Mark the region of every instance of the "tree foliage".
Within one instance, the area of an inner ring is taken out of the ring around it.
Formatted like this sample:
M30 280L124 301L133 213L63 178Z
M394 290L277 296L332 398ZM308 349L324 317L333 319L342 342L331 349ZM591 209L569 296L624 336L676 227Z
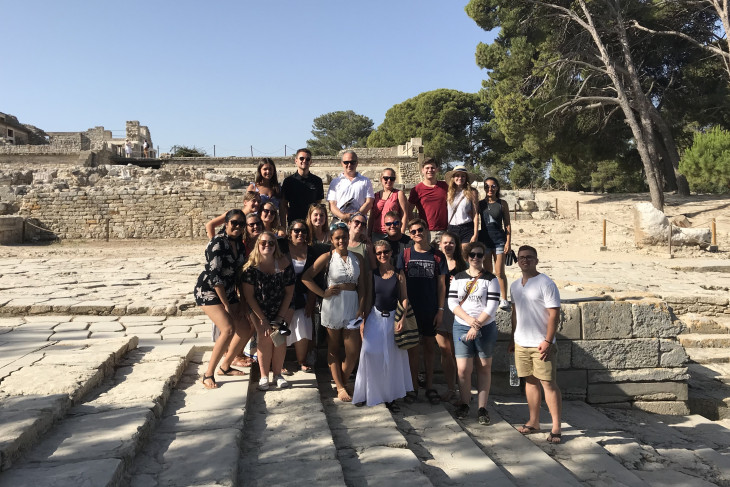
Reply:
M685 75L687 67L696 63L698 48L684 39L656 35L634 27L638 22L650 28L705 29L713 21L712 16L699 17L697 26L686 26L683 18L674 11L659 8L662 3L640 0L548 0L472 0L466 7L467 13L485 30L501 28L499 35L492 44L477 46L477 63L489 71L490 79L484 82L485 95L494 111L495 122L509 144L541 157L559 159L557 169L568 177L565 167L588 166L593 168L577 167L572 180L584 180L603 161L624 161L632 171L642 168L655 206L663 208L663 187L675 185L684 193L689 189L678 170L679 154L675 138L688 108L679 106L680 94L695 90Z
M434 158L440 163L455 161L461 161L473 167L479 164L488 164L492 156L490 149L490 129L487 124L491 117L490 109L482 100L479 94L466 93L449 89L439 89L422 93L392 107L387 111L383 123L368 137L367 146L372 147L389 147L406 143L412 138L418 137L422 138L426 155Z
M373 130L374 122L366 116L357 114L351 110L337 111L324 114L314 119L312 129L313 139L307 140L307 145L315 155L335 155L340 151L348 148L365 146L368 137Z
M706 192L728 192L730 188L730 131L724 130L719 127L715 127L706 133L699 132L695 134L694 141L692 145L684 154L680 163L680 167L687 176L691 186L694 190Z
M207 157L208 153L204 149L193 146L177 145L173 145L170 151L171 151L172 157Z

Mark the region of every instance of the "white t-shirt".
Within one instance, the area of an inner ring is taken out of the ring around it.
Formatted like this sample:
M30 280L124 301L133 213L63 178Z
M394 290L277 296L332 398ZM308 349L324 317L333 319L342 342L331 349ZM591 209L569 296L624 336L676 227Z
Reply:
M489 316L488 324L494 321L499 301L500 292L499 285L497 278L490 273L483 273L481 277L472 284L473 279L466 271L462 271L455 276L449 287L448 302L449 309L453 312L466 295L468 296L460 306L470 317L477 318L485 310ZM467 324L460 318L456 315L454 319L463 325Z
M351 182L343 173L332 181L329 187L327 198L328 201L335 201L338 208L344 213L350 213L358 211L365 202L367 198L374 198L374 192L371 180L358 172Z
M512 301L515 307L516 319L516 326L514 338L516 344L522 347L536 347L546 338L549 308L560 308L560 298L559 291L556 285L547 275L541 273L536 276L528 279L527 283L523 286L521 278L513 282L510 288Z

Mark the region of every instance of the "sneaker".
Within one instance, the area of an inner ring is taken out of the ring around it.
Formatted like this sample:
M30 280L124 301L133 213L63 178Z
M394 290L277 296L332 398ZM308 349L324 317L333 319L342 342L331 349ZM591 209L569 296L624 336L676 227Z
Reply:
M505 310L509 310L510 308L510 302L505 299L500 299L499 306L500 309Z
M267 391L269 388L269 383L268 378L264 377L262 377L259 381L258 386L258 390L263 391Z
M467 404L461 404L456 408L455 415L457 419L463 419L467 417L469 413L469 405Z
M489 425L490 423L490 418L486 408L483 408L483 407L478 409L478 420L479 424L484 425Z
M281 389L290 387L290 383L283 378L283 376L279 375L274 377L275 381L276 381L277 387Z

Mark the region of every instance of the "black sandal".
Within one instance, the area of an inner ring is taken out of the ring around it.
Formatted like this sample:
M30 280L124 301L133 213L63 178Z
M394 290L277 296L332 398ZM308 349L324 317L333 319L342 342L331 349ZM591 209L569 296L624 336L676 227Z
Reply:
M236 369L235 369L229 365L228 369L224 369L220 366L219 365L219 369L222 375L229 376L240 376L245 375L245 373ZM233 372L240 372L240 374L233 374Z
M441 400L440 396L436 390L434 389L428 389L425 393L426 398L427 398L432 405L435 405L440 404Z
M547 437L546 441L551 444L560 444L561 442L561 433L557 433L550 432L549 436Z
M208 376L204 374L201 382L207 390L208 389L213 389L217 388L217 384L214 375ZM213 382L213 386L209 387L206 383L207 380L211 380Z
M404 402L408 404L412 404L417 401L418 393L417 391L408 391L404 399Z
M390 402L386 402L385 405L388 410L392 413L399 413L401 412L400 407L396 404L395 400Z

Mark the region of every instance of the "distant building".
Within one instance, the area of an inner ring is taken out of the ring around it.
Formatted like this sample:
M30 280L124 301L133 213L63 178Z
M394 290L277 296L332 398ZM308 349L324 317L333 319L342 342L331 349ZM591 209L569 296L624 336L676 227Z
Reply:
M25 126L21 125L16 117L0 112L0 145L25 145L29 144L29 131Z

